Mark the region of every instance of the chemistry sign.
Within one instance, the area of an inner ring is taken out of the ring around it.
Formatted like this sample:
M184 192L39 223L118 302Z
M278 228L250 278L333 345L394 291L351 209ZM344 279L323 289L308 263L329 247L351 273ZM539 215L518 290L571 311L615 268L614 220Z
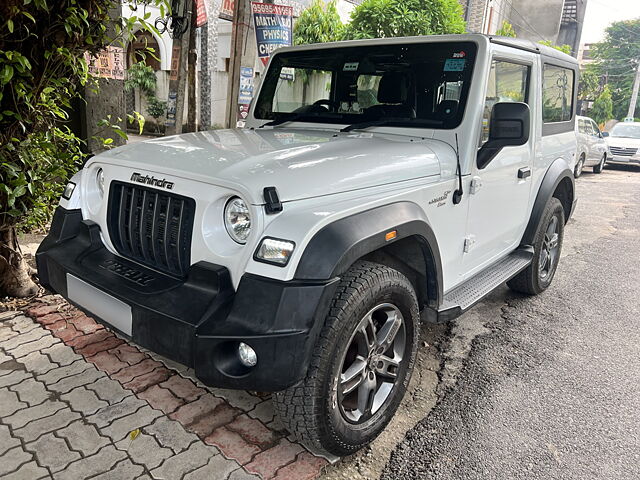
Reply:
M254 21L257 45L258 55L262 62L266 65L272 52L278 48L284 46L288 46L292 44L292 29L293 7L280 5L251 2L252 13Z

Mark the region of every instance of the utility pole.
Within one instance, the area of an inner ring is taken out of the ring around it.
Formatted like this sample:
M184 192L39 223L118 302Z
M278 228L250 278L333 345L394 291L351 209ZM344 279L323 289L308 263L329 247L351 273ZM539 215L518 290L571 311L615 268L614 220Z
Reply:
M192 5L192 9L190 18L189 33L188 61L187 74L188 104L187 121L187 131L194 132L197 130L196 119L196 112L197 108L196 101L196 64L197 60L196 37L196 13L197 9L196 4L196 0L193 0Z
M636 69L636 73L633 87L632 94L627 116L629 118L635 118L635 113L639 90L640 88L640 63Z
M245 20L248 0L235 0L232 28L230 66L229 70L227 94L226 119L226 128L235 128L237 120L238 110L238 100L240 84L240 70L242 58L243 45L247 29L247 24Z
M185 35L186 29L178 35L174 34L170 76L169 83L169 93L167 105L167 118L165 130L166 135L170 135L182 133L182 128L184 116L185 95L187 75L187 55L184 53L188 51L190 35ZM188 8L183 21L189 22L191 18L192 8L192 4L191 0L183 0L187 2ZM176 28L181 28L177 24Z

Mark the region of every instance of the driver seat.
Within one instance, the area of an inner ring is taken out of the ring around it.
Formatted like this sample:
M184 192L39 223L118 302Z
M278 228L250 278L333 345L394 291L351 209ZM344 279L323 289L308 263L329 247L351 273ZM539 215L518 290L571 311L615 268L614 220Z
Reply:
M407 75L400 72L389 72L384 74L380 80L377 93L377 100L379 104L371 106L364 111L364 114L369 117L382 118L386 117L411 118L416 118L415 108L407 104L409 91L409 79Z

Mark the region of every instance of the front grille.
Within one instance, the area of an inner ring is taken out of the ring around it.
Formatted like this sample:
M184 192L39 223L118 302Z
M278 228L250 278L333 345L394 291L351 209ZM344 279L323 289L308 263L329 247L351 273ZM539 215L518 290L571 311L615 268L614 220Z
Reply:
M620 156L632 156L636 154L638 150L638 148L633 147L627 148L610 146L610 150L613 155Z
M176 276L185 276L190 266L191 239L195 212L195 203L193 199L155 189L119 182L112 182L110 189L107 218L109 235L118 253L124 257L163 272Z

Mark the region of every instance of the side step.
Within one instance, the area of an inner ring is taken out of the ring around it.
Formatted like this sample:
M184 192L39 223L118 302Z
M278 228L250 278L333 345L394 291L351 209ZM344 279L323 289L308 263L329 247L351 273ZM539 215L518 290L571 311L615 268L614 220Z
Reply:
M524 247L516 250L484 271L480 272L453 289L444 296L443 302L438 312L438 321L446 321L458 317L503 283L509 280L528 267L532 261L534 252L532 247Z

